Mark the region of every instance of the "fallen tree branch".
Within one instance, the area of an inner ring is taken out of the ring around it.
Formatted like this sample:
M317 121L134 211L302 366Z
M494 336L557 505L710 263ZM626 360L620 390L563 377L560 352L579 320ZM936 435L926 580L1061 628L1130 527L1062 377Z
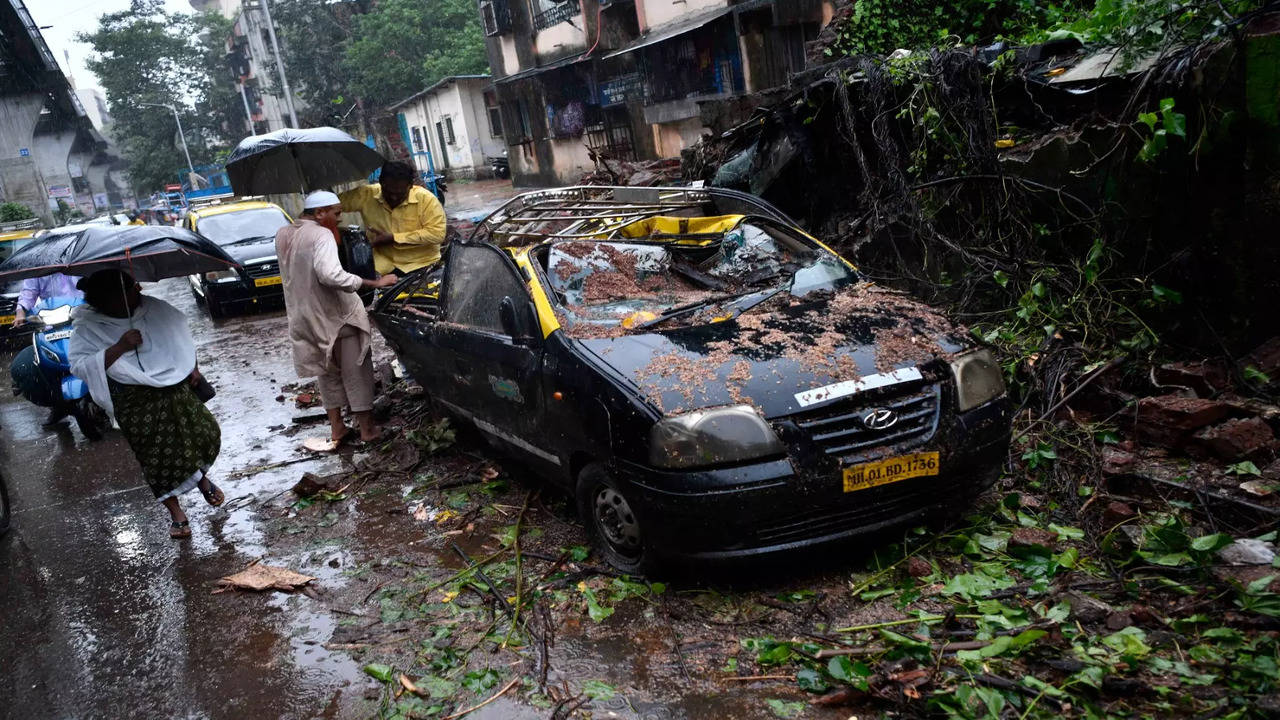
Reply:
M1122 364L1128 358L1124 356L1118 356L1096 370L1084 379L1070 392L1053 405L1038 418L1031 421L1028 426L1011 439L1010 444L1014 444L1028 433L1038 424L1048 419L1077 394L1095 380L1110 370Z
M494 701L511 689L521 678L516 676L510 682L494 695L480 703L464 710L444 717L442 720L454 720L477 710Z
M477 577L484 581L489 591L498 601L500 606L509 617L515 617L509 602L498 590L496 585L467 554L463 549L454 542L449 542L452 549L470 566L472 566Z

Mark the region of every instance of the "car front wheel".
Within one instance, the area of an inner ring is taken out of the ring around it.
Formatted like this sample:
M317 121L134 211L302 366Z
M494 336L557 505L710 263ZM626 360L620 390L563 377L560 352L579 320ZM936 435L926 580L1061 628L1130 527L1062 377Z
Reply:
M218 300L211 289L206 288L205 299L205 303L211 319L220 319L226 317L227 313L223 305Z
M629 493L625 486L613 478L602 464L593 463L582 469L577 487L576 499L580 516L595 547L609 564L624 572L639 573L652 566L651 554L648 550L640 515L636 511L634 493Z

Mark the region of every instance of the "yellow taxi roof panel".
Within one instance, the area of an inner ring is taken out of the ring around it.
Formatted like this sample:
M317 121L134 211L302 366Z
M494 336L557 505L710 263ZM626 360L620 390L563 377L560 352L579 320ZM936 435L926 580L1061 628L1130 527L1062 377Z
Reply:
M277 204L265 201L249 200L208 206L192 210L190 214L198 219L227 213L254 209L273 208L279 209L284 212Z

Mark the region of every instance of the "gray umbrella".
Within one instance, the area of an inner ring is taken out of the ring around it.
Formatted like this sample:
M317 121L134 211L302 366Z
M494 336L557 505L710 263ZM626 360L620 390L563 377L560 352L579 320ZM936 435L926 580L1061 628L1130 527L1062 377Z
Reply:
M228 157L226 168L233 190L240 195L257 195L273 193L290 193L327 188L366 177L385 162L380 154L341 130L331 127L320 127L308 129L284 129L261 135L250 136L241 141Z

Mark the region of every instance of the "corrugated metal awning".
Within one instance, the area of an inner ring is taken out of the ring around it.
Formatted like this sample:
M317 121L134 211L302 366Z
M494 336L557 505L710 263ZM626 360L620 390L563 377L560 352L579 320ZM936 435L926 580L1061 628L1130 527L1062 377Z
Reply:
M700 28L714 21L739 9L738 6L725 6L678 23L674 23L650 32L650 33L634 40L628 45L606 55L601 59L607 59L619 56L678 36Z
M548 71L571 65L583 60L583 55L575 55L559 59L545 65L528 69L500 78L494 80L495 85L506 83L527 78Z

